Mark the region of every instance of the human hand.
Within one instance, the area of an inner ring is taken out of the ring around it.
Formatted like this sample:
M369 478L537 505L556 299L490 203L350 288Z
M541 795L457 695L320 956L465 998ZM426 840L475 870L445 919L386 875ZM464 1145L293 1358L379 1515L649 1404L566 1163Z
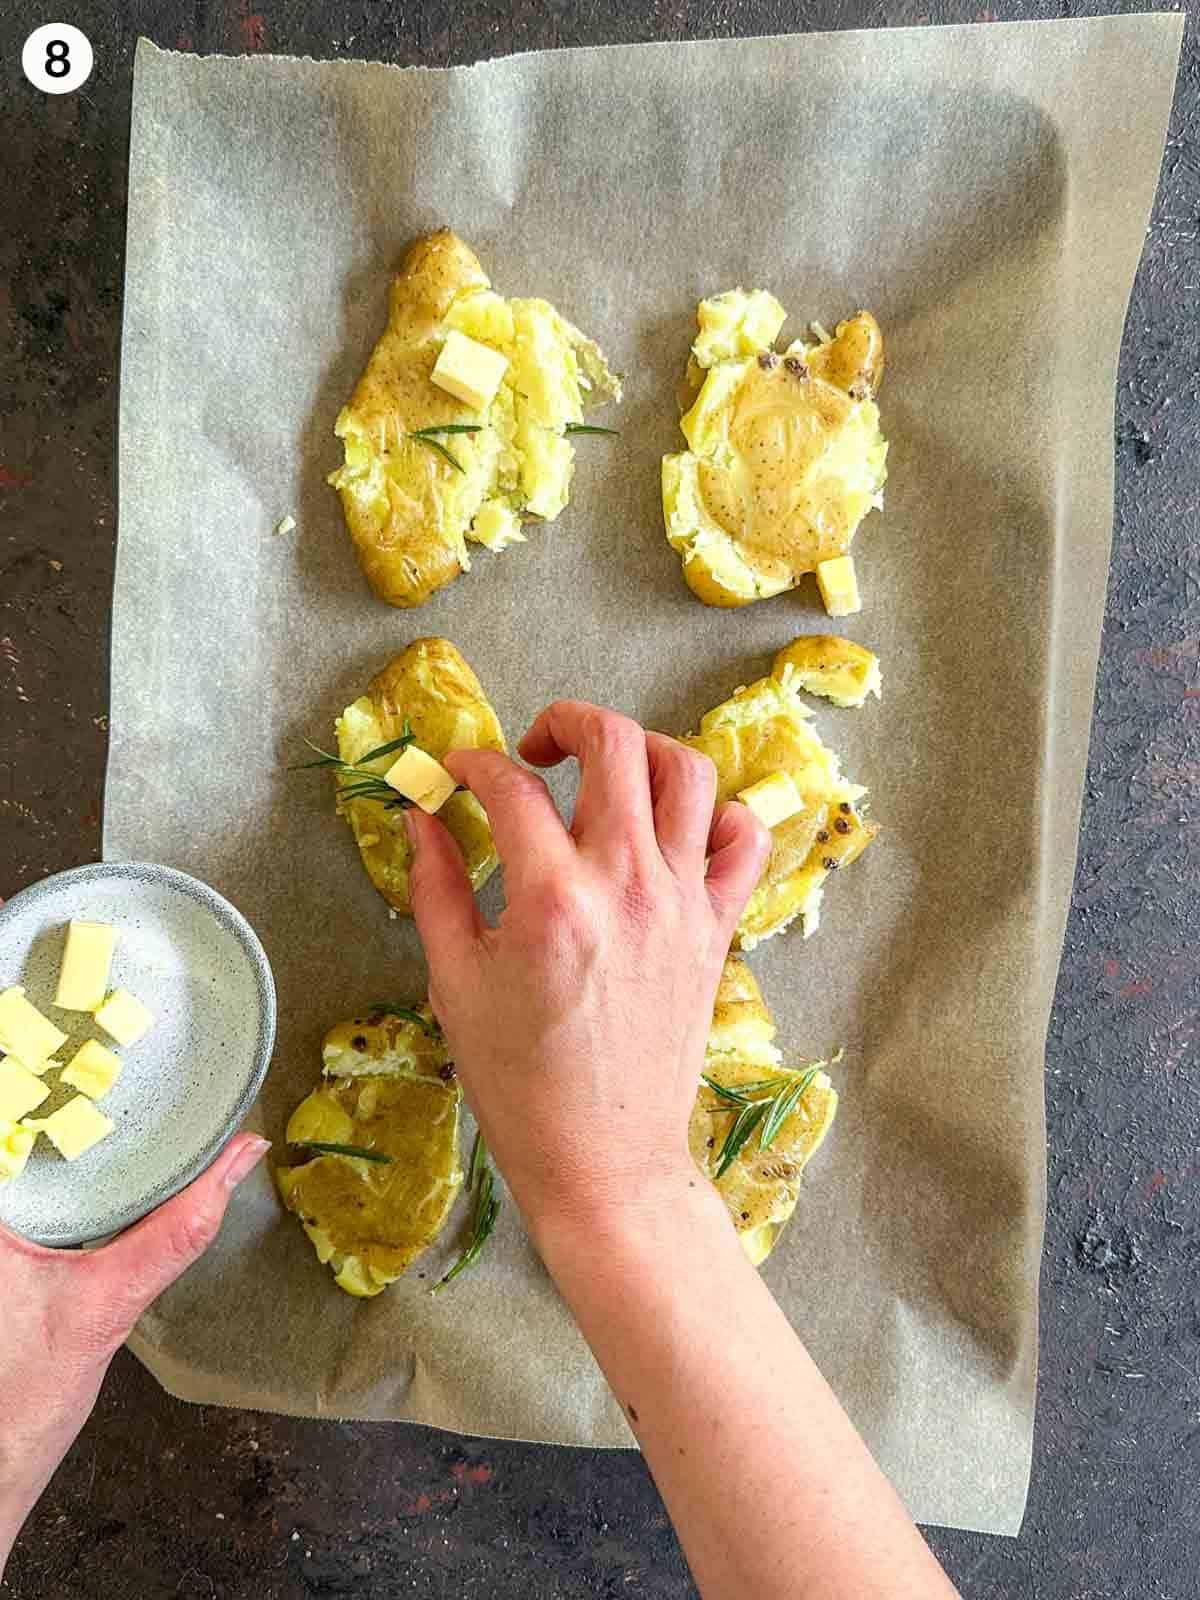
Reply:
M543 780L496 751L458 751L444 758L453 776L475 794L487 812L505 873L506 908L493 929L481 917L455 845L440 822L413 809L406 814L415 850L412 886L414 913L430 967L430 998L480 1126L539 1246L553 1230L603 1227L616 1216L676 1202L699 1182L685 1139L720 971L742 909L760 876L770 844L767 832L747 808L732 802L713 812L717 776L709 759L618 714L579 702L556 702L539 716L518 747L528 763L548 768L573 755L582 769L572 828L564 827Z
M110 1360L147 1306L199 1257L216 1236L232 1192L269 1148L268 1142L249 1134L235 1137L203 1176L131 1229L99 1249L81 1251L45 1250L0 1227L0 1278L4 1291L3 1339L0 1343L0 1573L19 1528L91 1411Z

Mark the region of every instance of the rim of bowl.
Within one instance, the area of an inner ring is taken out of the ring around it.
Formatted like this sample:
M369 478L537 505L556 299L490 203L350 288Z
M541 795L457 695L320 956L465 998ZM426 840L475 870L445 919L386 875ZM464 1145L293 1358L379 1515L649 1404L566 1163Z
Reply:
M259 1003L259 1021L252 1068L229 1117L204 1147L154 1190L146 1204L136 1204L115 1212L102 1232L47 1236L28 1231L22 1237L48 1248L74 1248L108 1238L124 1231L178 1194L208 1168L250 1111L264 1082L273 1053L277 1019L277 999L273 972L263 944L245 916L213 886L179 869L154 862L103 861L84 864L49 875L18 891L0 906L0 928L13 917L13 913L65 883L114 878L151 879L170 886L201 904L237 941L254 971Z

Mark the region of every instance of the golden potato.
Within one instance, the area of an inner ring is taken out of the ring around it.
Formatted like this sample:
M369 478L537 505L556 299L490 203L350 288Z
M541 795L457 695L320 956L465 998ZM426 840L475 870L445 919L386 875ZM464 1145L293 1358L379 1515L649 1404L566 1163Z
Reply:
M776 655L771 673L785 685L792 684L809 693L825 697L838 707L847 708L861 707L870 694L880 699L882 679L878 657L866 647L844 638L826 635L801 635Z
M744 962L730 956L723 971L706 1048L705 1076L733 1091L758 1084L749 1099L761 1099L799 1084L811 1073L808 1084L764 1151L760 1131L751 1135L726 1171L716 1177L722 1149L740 1108L702 1082L689 1123L689 1148L694 1162L720 1191L747 1256L756 1265L765 1260L797 1204L803 1170L826 1136L837 1112L838 1097L825 1070L782 1066L782 1054L773 1043L775 1027L755 979Z
M342 1145L368 1154L315 1153L300 1165L278 1167L276 1177L285 1206L299 1216L321 1262L331 1266L338 1286L354 1296L372 1297L398 1278L440 1235L464 1179L459 1157L458 1125L461 1094L427 1004L406 1016L380 1011L336 1026L327 1037L323 1052L325 1081L298 1106L287 1125L287 1143Z
M446 1042L427 1002L415 1007L373 1011L335 1026L326 1034L322 1051L323 1072L328 1076L342 1078L412 1074L423 1076L444 1076L450 1063Z
M803 809L772 827L772 847L766 869L738 924L735 947L748 951L801 915L805 938L817 929L825 879L858 856L879 830L863 818L858 805L866 789L845 779L836 754L825 745L811 724L811 714L801 701L795 683L772 675L740 689L702 718L698 733L681 741L711 758L717 768L719 805L776 772L789 773L801 794Z
M542 299L505 299L495 293L472 250L445 228L413 244L392 283L388 324L334 430L344 445L344 464L328 479L341 495L346 522L365 575L380 598L399 607L416 607L470 566L468 540L496 550L523 540L522 521L555 519L567 503L574 453L566 432L583 420L584 410L621 397L621 381L611 373L599 348ZM433 369L451 333L481 346L507 363L498 388L481 407L433 382Z
M691 402L680 422L689 450L662 458L662 494L668 542L682 557L685 580L701 600L712 606L736 607L789 590L822 562L847 553L863 516L882 503L887 451L873 397L883 370L882 337L873 316L863 311L811 345L796 340L781 357L772 347L785 313L779 303L763 291L734 290L699 303L699 327L682 393Z
M411 730L417 747L440 761L452 749L475 748L507 749L500 724L476 676L454 645L445 639L427 638L414 641L370 682L366 694L347 707L336 723L337 751L342 761L381 775L396 761L396 752L362 763L362 756ZM399 802L365 795L348 798L342 793L354 778L339 773L337 808L350 825L370 880L394 909L411 916L409 888L410 847ZM486 815L473 795L461 790L450 797L438 814L460 846L473 887L482 887L498 861Z

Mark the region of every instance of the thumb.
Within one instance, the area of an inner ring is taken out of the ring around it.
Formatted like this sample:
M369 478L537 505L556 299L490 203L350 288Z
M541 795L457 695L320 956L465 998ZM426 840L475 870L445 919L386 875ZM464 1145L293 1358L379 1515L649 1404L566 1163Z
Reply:
M153 1300L201 1256L216 1237L232 1193L270 1148L269 1141L252 1134L235 1135L213 1164L200 1178L121 1236L90 1256L91 1270L102 1272L114 1301L120 1301L132 1324Z
M410 891L413 913L430 969L432 987L436 985L443 970L463 958L464 952L480 936L483 925L457 843L440 820L412 808L404 814L414 855L410 873Z
M726 935L727 942L732 939L737 922L765 867L771 848L771 833L746 806L738 802L726 802L715 813L709 837L709 858L706 880L710 901Z

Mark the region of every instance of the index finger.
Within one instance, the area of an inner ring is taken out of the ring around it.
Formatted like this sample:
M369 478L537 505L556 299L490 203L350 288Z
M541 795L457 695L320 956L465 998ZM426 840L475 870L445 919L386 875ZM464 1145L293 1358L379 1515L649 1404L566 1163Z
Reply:
M518 746L521 756L535 766L554 766L570 755L580 763L580 782L572 831L581 845L611 839L617 835L654 842L649 765L645 732L637 723L622 714L584 702L557 700L540 713Z
M542 778L518 766L507 755L492 749L469 749L449 752L442 762L454 778L474 794L486 813L496 848L509 882L515 881L526 867L534 867L540 872L557 863L569 860L574 855L574 847Z

